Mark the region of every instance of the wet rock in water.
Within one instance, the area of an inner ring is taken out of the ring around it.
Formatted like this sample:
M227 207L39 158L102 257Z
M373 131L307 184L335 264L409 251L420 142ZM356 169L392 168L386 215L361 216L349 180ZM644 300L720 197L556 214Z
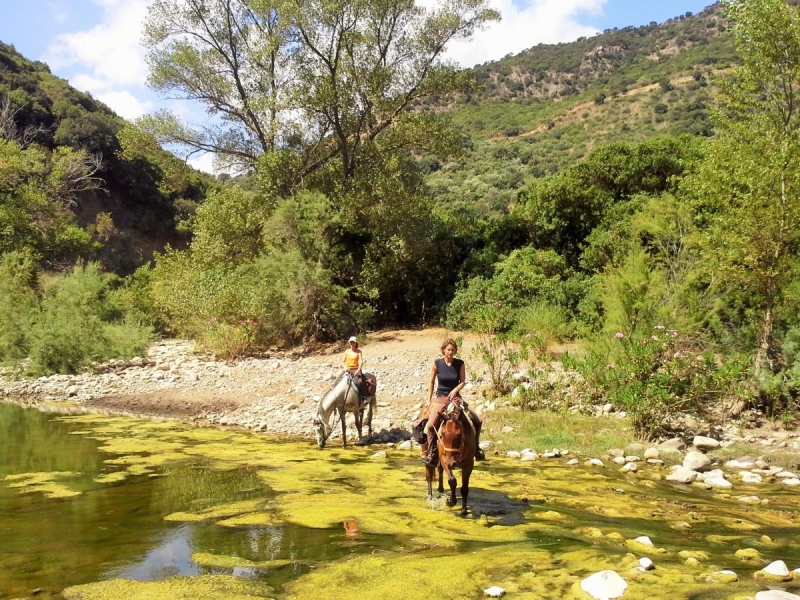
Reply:
M654 545L651 539L647 536L641 536L636 538L632 541L634 541L640 544L648 546L652 546Z
M627 582L617 573L611 570L605 570L594 574L583 580L580 585L582 590L597 600L608 600L622 597L628 586Z
M631 462L624 465L624 466L621 470L621 471L634 473L638 471L638 467L636 463Z
M484 590L484 594L489 597L498 598L502 597L505 593L505 589L498 586L492 586Z
M595 458L593 458L586 461L586 464L592 466L603 467L605 466L603 462L599 459Z
M665 477L666 481L677 483L682 483L686 484L694 482L698 478L698 474L695 470L688 469L682 466L676 466L672 472Z
M696 451L690 451L685 455L683 462L683 467L692 471L702 472L710 469L712 460L703 453Z
M739 581L738 575L734 571L728 570L719 570L711 573L705 577L705 581L709 583L734 583Z
M755 596L755 600L800 600L800 596L792 593L781 590L768 590L759 592Z
M638 562L641 568L647 571L655 569L655 565L651 559L647 557L641 557Z
M756 575L763 574L768 579L782 581L793 579L785 562L780 559L769 564L760 571L756 573Z
M726 467L737 469L750 469L756 466L755 460L750 457L746 456L735 459L727 461L725 464Z
M762 478L760 475L747 471L741 471L739 474L742 480L742 483L749 484L756 484L762 482Z
M695 436L693 439L693 445L699 450L709 450L716 449L720 447L720 442L716 439L704 436Z

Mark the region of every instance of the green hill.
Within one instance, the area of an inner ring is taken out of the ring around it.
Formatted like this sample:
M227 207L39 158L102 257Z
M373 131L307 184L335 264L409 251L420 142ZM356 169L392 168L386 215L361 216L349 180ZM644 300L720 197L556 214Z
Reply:
M102 168L96 175L102 179L101 189L81 192L68 207L78 225L95 237L97 250L93 256L75 257L99 259L106 269L126 273L141 265L166 244L183 245L186 236L177 230L178 223L193 211L194 205L204 197L206 188L214 179L193 170L177 158L143 139L124 152L119 137L127 123L101 102L73 88L64 80L53 75L44 63L27 60L11 46L0 42L0 98L17 131L23 136L22 145L33 145L47 154L63 147L85 152L102 159Z
M610 30L598 35L563 44L539 45L504 59L472 68L480 89L437 108L448 111L452 119L472 140L472 148L456 162L442 165L432 161L423 162L435 199L455 207L472 206L485 215L504 212L515 199L517 190L532 179L554 173L582 159L596 146L613 141L639 141L658 134L689 134L707 136L713 133L709 117L710 90L717 75L737 60L731 38L722 34L727 28L719 6L715 4L696 15L689 13L660 24Z

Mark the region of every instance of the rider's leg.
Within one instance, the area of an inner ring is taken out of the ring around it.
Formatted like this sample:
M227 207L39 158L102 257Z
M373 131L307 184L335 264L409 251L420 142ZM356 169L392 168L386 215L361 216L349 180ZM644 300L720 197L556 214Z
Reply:
M433 466L436 464L438 451L435 430L436 423L441 412L445 405L435 400L431 404L428 417L428 421L426 425L427 443L427 449L419 459L427 464Z
M480 447L480 437L482 425L482 421L474 411L470 410L469 411L470 418L475 426L476 436L476 444L475 459L480 461L485 459L485 455L484 451Z

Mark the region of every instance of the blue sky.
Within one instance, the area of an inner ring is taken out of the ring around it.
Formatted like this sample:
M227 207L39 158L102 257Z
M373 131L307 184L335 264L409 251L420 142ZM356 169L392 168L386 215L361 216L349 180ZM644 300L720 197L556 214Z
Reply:
M168 108L185 117L202 117L203 112L190 104L163 100L145 87L147 73L143 50L139 44L142 23L150 0L6 0L0 13L0 41L12 45L27 58L46 62L57 76L67 79L76 88L89 92L125 118L132 119L160 108ZM467 67L515 53L540 43L568 42L582 36L588 36L608 28L643 25L653 21L661 22L689 11L697 13L714 1L710 0L489 0L502 13L502 21L481 32L470 42L460 42L451 46L449 57ZM196 166L209 170L211 156L194 160ZM435 4L437 0L420 0L423 5Z

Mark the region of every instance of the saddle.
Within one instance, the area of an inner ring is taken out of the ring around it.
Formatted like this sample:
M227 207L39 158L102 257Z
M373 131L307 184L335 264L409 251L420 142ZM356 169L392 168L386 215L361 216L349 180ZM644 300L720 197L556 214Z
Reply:
M350 385L359 393L359 403L364 404L367 398L375 395L377 386L376 378L368 378L363 377L357 378L349 373L347 375Z
M442 411L433 426L435 432L439 426L442 416L446 417L455 414L459 412L464 415L471 428L475 434L475 427L468 405L461 398L454 401L450 401ZM412 437L421 445L427 442L427 425L429 418L426 413L412 422Z

